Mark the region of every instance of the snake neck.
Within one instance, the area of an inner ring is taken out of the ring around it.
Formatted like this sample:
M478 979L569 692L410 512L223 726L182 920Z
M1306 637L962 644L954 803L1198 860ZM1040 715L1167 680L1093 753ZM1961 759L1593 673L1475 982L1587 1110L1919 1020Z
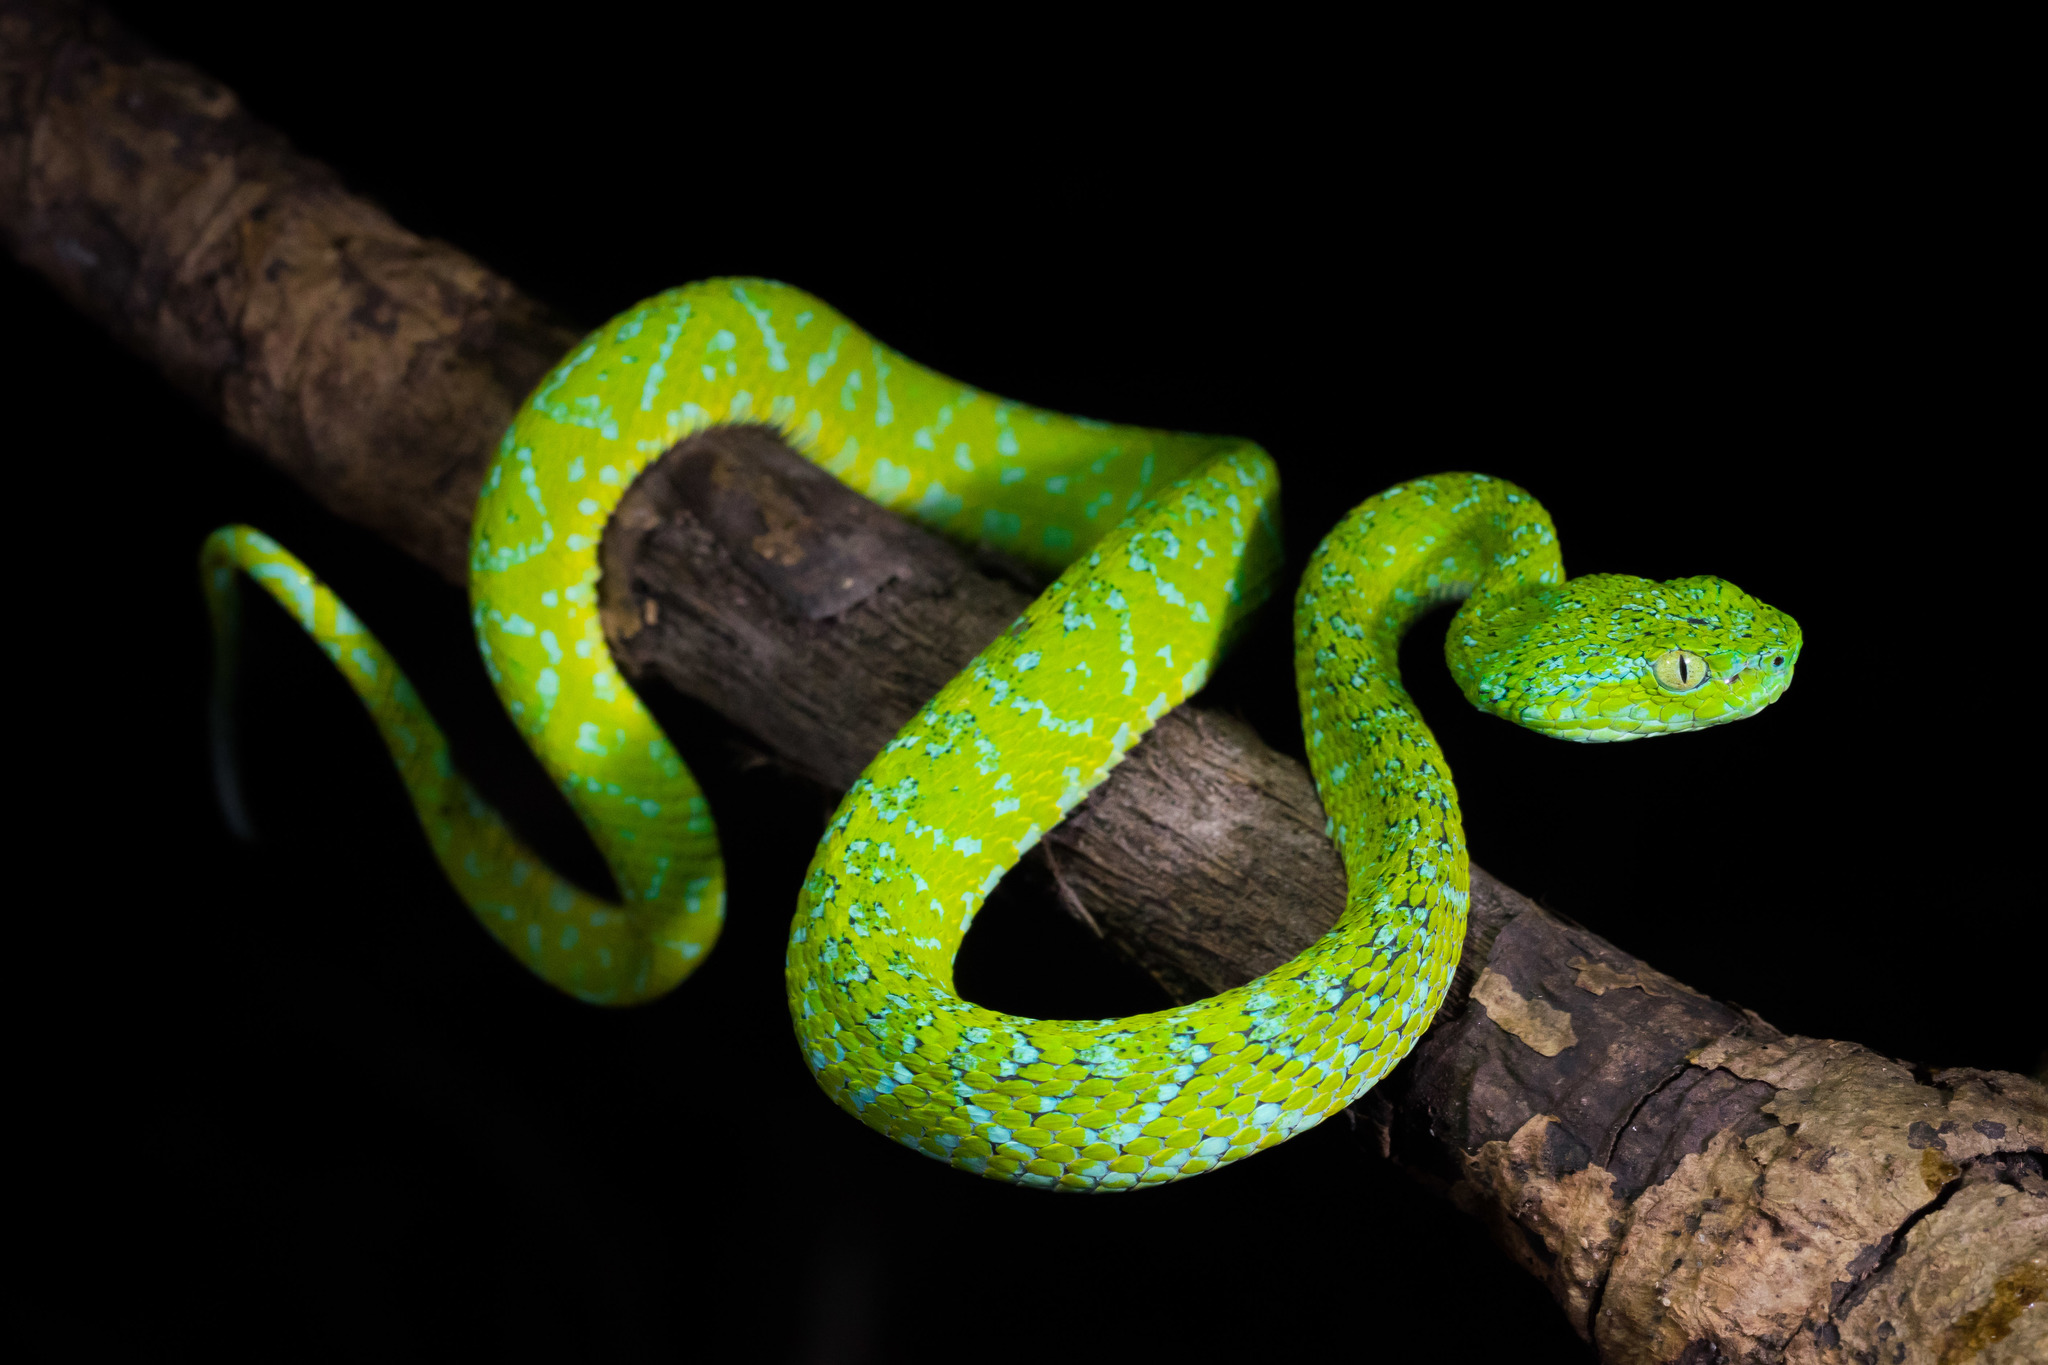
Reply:
M1446 897L1462 906L1468 873L1461 814L1448 763L1399 676L1399 648L1410 627L1439 602L1467 600L1467 610L1498 611L1564 577L1553 526L1542 506L1515 485L1483 475L1459 473L1411 481L1369 499L1346 517L1318 548L1303 576L1297 603L1297 681L1309 760L1351 888L1345 920L1368 916L1386 920L1391 933Z
M1550 587L1565 582L1552 519L1531 495L1509 482L1481 474L1456 473L1409 481L1367 500L1332 530L1313 555L1301 581L1297 604L1297 682L1312 755L1316 751L1314 712L1354 692L1376 704L1409 704L1397 662L1401 643L1414 624L1440 603L1464 602L1447 635L1446 656L1455 673L1469 672L1472 646L1463 629L1472 620L1506 620Z

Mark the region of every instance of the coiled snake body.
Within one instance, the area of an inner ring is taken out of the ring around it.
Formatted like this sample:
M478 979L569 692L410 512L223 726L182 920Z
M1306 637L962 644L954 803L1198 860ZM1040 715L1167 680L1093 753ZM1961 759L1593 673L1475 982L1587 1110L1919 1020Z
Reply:
M202 573L224 650L233 639L236 568L284 602L345 673L378 722L445 871L488 931L542 978L593 1003L630 1004L658 997L686 977L716 939L725 903L716 836L700 790L612 662L595 609L599 535L624 489L645 465L690 433L721 422L766 422L847 485L940 531L1060 572L1058 579L874 759L832 818L804 882L785 964L797 1044L825 1092L872 1127L955 1167L1022 1184L1081 1191L1135 1188L1213 1169L1304 1130L1351 1101L1405 1054L1439 1005L1463 940L1468 864L1455 784L1395 665L1402 632L1437 601L1465 599L1448 632L1447 657L1463 691L1480 708L1564 739L1615 740L1719 724L1754 713L1784 690L1802 643L1794 621L1719 579L1565 578L1549 515L1515 485L1479 474L1444 474L1388 488L1348 514L1312 557L1297 594L1296 668L1311 766L1348 874L1341 920L1296 960L1212 999L1124 1020L1045 1021L1002 1015L957 997L953 954L994 882L1106 774L1162 713L1194 693L1279 571L1275 469L1249 442L1089 422L984 395L893 353L814 297L768 280L713 280L658 295L604 326L558 365L522 407L490 467L473 529L471 592L478 643L499 695L607 859L623 900L600 901L549 871L450 767L447 745L388 654L302 563L249 527L225 527L206 542Z

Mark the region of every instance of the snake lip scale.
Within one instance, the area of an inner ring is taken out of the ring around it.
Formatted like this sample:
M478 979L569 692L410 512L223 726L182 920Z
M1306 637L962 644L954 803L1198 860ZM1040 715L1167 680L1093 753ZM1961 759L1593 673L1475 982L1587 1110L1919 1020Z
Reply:
M500 700L607 859L621 898L603 901L553 873L469 786L396 661L305 564L252 527L222 527L200 554L227 689L242 574L280 600L343 673L375 718L444 871L487 931L542 979L590 1003L625 1006L658 998L687 978L716 942L726 902L717 834L703 793L612 660L597 613L598 539L625 489L662 451L718 423L762 423L849 487L939 532L1058 576L1019 619L919 711L850 788L816 848L791 926L784 973L796 1043L825 1094L881 1134L970 1173L1028 1186L1089 1192L1142 1188L1217 1169L1307 1129L1351 1102L1406 1053L1439 1007L1463 940L1468 859L1456 784L1397 670L1401 636L1437 602L1462 601L1446 633L1446 660L1462 691L1478 708L1559 739L1604 743L1716 726L1757 713L1788 686L1803 642L1794 620L1718 578L1566 577L1550 515L1522 488L1481 473L1444 473L1388 487L1347 513L1310 558L1295 595L1295 669L1311 769L1348 876L1339 922L1293 961L1211 999L1120 1020L1040 1020L998 1013L957 996L953 956L996 880L1108 774L1159 716L1197 691L1279 579L1278 473L1263 449L1234 438L1150 430L1055 413L979 392L890 350L817 298L775 281L719 278L668 291L625 311L572 350L523 403L490 465L471 533L471 624Z

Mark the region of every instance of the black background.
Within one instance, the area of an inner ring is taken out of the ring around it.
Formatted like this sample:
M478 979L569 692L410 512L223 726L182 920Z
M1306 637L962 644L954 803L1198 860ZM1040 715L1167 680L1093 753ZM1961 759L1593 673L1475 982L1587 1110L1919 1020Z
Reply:
M1394 480L1442 468L1481 468L1525 484L1553 510L1573 572L1719 573L1799 618L1808 647L1786 699L1757 720L1675 743L1556 745L1467 710L1426 639L1403 662L1458 776L1476 861L1661 968L1793 1031L1845 1037L1915 1062L2033 1070L2041 1059L2038 900L2008 892L2008 862L2030 852L2037 723L2018 686L2036 644L2002 601L2036 530L1995 409L2012 382L1996 216L1912 120L1795 101L1706 83L1644 116L1644 94L1542 93L1468 121L1451 94L1399 100L1338 58L1316 58L1289 95L1222 92L1199 65L1087 55L1088 43L892 66L766 61L725 33L621 20L595 38L461 29L422 5L368 5L283 29L267 6L122 10L416 230L454 242L572 317L593 324L663 286L716 273L770 274L816 291L898 349L984 389L1102 418L1253 436L1278 458L1295 564L1345 508ZM516 805L539 788L474 661L462 595L301 495L17 266L0 267L13 487L17 776L30 832L15 857L57 875L13 904L31 933L14 1024L58 1159L24 1179L54 1201L47 1261L79 1298L22 1296L16 1324L58 1348L134 1336L265 1355L463 1347L599 1358L1047 1361L1430 1349L1454 1359L1577 1359L1584 1352L1542 1292L1454 1212L1361 1152L1341 1121L1216 1176L1125 1199L1069 1200L973 1181L887 1144L829 1106L790 1047L779 976L785 922L829 799L751 759L746 740L686 701L654 700L714 800L732 879L726 938L688 986L646 1010L601 1014L548 992L482 937L437 873L366 718L281 615L251 610L246 758L262 843L233 843L212 808L203 726L208 646L193 557L209 528L251 520L311 561L398 653L465 753ZM962 954L962 988L987 1003L1049 1018L1148 1008L1160 1000L1052 908L1011 897L990 911ZM1299 753L1284 621L1235 656L1211 695Z

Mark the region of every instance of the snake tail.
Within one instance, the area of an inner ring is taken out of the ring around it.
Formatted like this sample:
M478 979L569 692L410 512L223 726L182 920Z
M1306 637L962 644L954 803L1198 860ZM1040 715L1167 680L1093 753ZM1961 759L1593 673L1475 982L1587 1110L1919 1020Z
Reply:
M272 596L317 644L350 684L376 724L441 868L484 928L518 960L551 985L594 1003L626 1003L656 997L686 976L716 933L722 906L722 877L701 796L678 760L662 795L701 822L690 847L696 879L682 881L681 894L645 896L622 907L602 901L551 871L455 769L447 739L394 659L329 587L288 551L253 527L229 525L210 534L201 551L201 581L213 623L216 646L214 716L216 786L231 830L248 838L251 826L225 734L232 717L239 610L235 579L239 572ZM675 857L673 844L660 857Z

